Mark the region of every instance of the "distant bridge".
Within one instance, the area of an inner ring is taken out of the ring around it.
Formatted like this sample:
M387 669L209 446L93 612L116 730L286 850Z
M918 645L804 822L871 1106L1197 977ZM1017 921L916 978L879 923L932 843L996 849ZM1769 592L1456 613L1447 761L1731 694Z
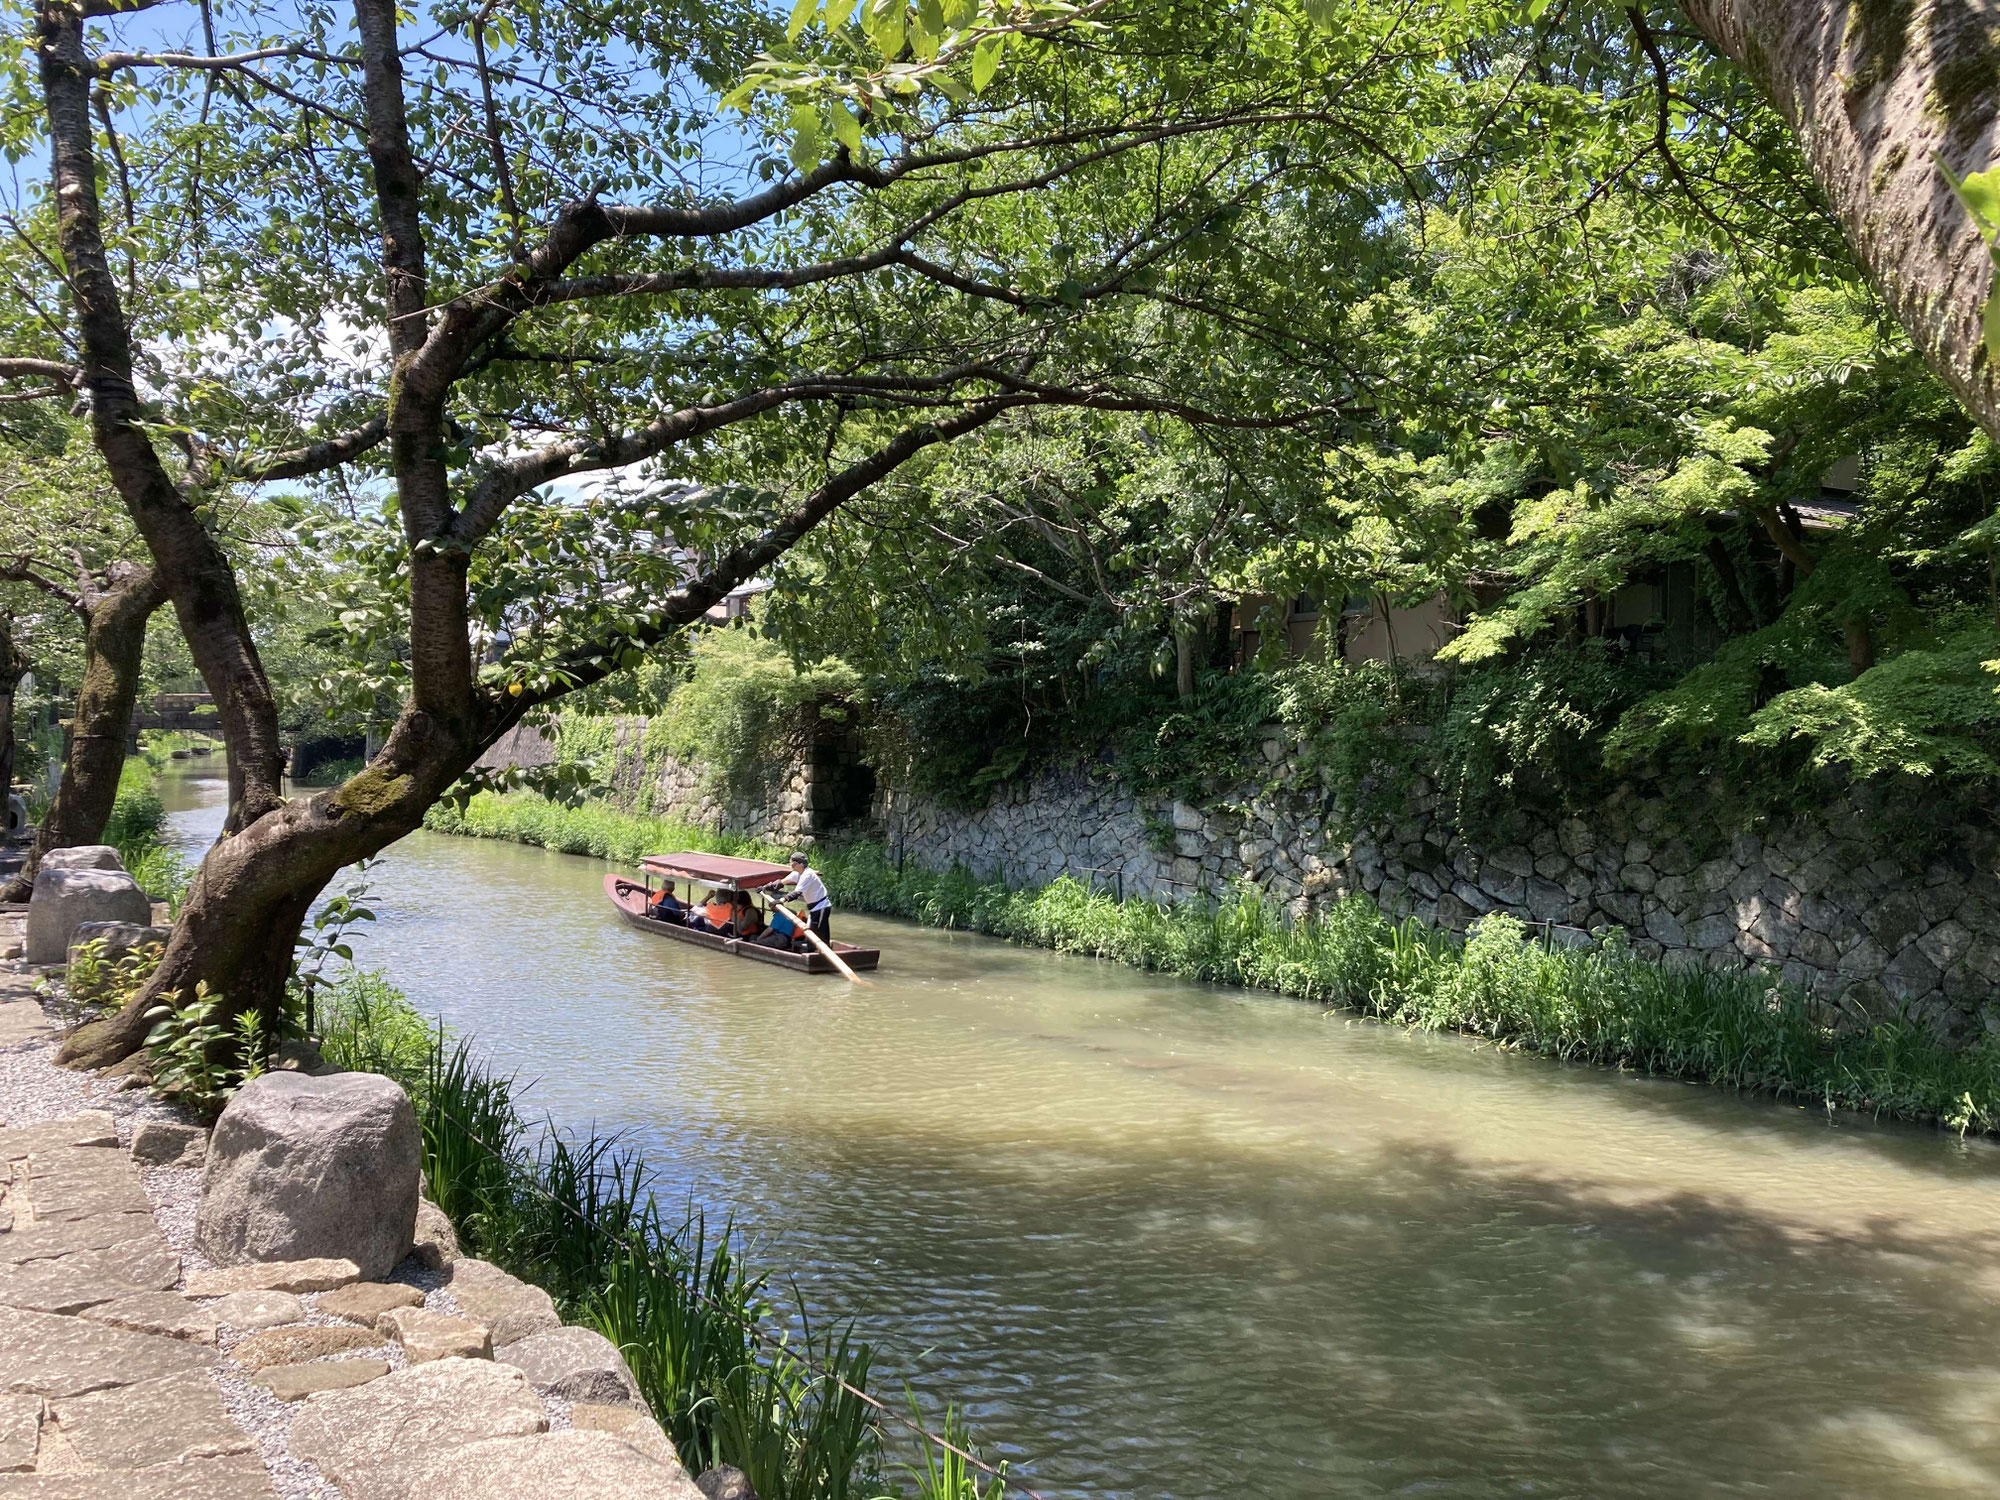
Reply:
M131 729L133 734L148 730L188 732L202 732L218 736L220 732L213 696L207 693L161 694L153 699L150 706L142 703L135 706Z

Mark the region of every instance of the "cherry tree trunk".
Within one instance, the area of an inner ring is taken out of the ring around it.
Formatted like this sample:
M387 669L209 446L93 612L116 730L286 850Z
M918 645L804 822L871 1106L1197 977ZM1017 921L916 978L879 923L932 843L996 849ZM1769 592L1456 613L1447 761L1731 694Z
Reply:
M313 901L341 868L380 851L420 825L425 810L474 760L483 746L447 735L422 711L406 710L377 759L341 786L283 804L212 846L191 883L156 974L120 1012L75 1031L65 1043L57 1060L73 1067L96 1068L119 1062L141 1047L150 1028L145 1013L169 995L190 998L200 982L223 1001L218 1018L226 1022L248 1009L259 1011L270 1034L276 1036L298 932Z
M1982 344L1982 321L1994 264L1977 228L1938 168L1940 160L1961 176L1993 165L1996 110L2000 108L2000 44L1993 39L1994 13L1982 4L1865 0L1682 0L1682 9L1704 36L1751 75L1794 130L1810 170L1829 201L1854 253L1928 363L1988 433L2000 437L2000 382Z
M27 861L0 899L19 902L28 899L39 864L48 851L101 841L116 799L141 672L148 621L167 597L154 570L133 571L99 594L86 611L85 658L63 779L37 830Z

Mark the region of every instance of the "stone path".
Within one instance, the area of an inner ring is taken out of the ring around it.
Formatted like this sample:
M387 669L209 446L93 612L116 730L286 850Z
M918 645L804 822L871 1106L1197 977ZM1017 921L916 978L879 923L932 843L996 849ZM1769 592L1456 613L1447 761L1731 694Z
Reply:
M558 1500L704 1500L642 1402L616 1349L589 1330L563 1327L546 1293L482 1262L460 1259L438 1223L390 1283L364 1283L347 1260L209 1268L192 1249L192 1213L200 1145L163 1105L53 1067L56 1027L32 993L35 976L0 960L0 1500ZM16 915L0 908L0 954ZM135 1157L152 1161L169 1138L171 1165L142 1165Z

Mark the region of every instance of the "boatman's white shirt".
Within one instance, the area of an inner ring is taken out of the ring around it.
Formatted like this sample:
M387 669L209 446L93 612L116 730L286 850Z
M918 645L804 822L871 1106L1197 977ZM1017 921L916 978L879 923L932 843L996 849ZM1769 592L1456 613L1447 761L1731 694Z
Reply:
M823 881L816 871L809 868L802 873L789 877L787 883L794 884L797 895L806 903L809 910L817 909L820 905L830 903L830 896Z

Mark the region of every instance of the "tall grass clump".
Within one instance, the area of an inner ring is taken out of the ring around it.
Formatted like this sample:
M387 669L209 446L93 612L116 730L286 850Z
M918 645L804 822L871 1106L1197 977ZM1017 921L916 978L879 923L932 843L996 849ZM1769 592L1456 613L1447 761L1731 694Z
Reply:
M645 854L667 851L690 851L751 857L772 854L774 846L674 820L621 813L596 804L569 807L530 793L479 793L462 806L439 802L425 816L425 826L439 832L523 843L624 864L634 864Z
M731 1223L713 1224L697 1208L671 1215L658 1204L642 1157L614 1138L530 1127L519 1106L517 1083L482 1066L466 1041L424 1024L400 993L377 976L351 975L322 991L322 1049L329 1061L385 1073L403 1084L417 1107L426 1191L453 1222L464 1249L545 1287L569 1320L595 1327L620 1347L648 1404L694 1473L724 1463L742 1469L765 1500L869 1500L898 1493L882 1476L883 1437L874 1409L853 1393L866 1390L873 1354L847 1327L821 1328L798 1306L785 1318L764 1274L747 1263Z
M1296 921L1248 886L1217 903L1117 899L1066 876L1044 887L1012 889L957 868L943 873L896 865L879 845L865 843L815 851L815 862L842 908L897 916L1196 979L1268 989L1421 1029L1462 1031L1562 1060L1608 1066L1970 1131L2000 1133L2000 1046L1986 1039L1953 1047L1911 1016L1842 1018L1772 975L1671 967L1637 956L1616 931L1576 948L1534 940L1522 923L1498 913L1484 918L1467 941L1412 921L1391 922L1365 897L1349 898ZM427 819L434 829L533 842L625 863L672 848L772 856L776 849L664 820L630 817L601 807L565 808L533 796L481 794L465 811Z
M103 840L116 848L126 869L148 895L177 909L191 874L185 860L163 842L167 814L158 789L156 767L146 757L131 757L125 762Z

